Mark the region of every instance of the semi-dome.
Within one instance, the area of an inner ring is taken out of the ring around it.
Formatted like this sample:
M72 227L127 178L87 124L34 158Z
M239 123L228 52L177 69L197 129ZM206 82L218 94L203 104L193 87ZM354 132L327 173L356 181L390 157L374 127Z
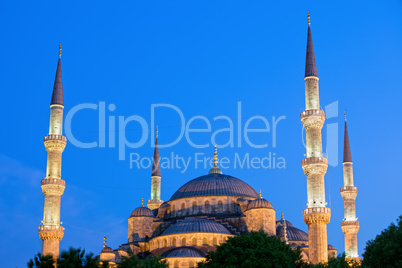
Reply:
M258 194L251 186L239 179L228 175L222 174L210 174L203 176L199 177L188 182L181 187L175 192L171 198L171 200L190 197L203 196L240 196L256 198L260 197Z
M168 235L184 233L217 233L230 234L230 232L222 225L212 220L197 218L190 218L192 219L187 219L178 222L168 227L161 235Z
M174 249L163 254L166 258L175 257L203 257L203 256L202 252L194 248L187 247L184 247L180 248Z
M137 208L131 213L130 217L154 217L154 216L151 210L148 208L144 206L142 206Z
M287 227L286 231L288 240L291 241L308 241L308 234L305 232L293 226L294 225L287 221L286 220ZM284 229L282 228L285 227L281 224L278 224L276 230L276 235L279 236L283 236Z
M254 200L253 200L248 204L247 209L247 210L261 208L273 208L271 203L267 200L263 198L258 198Z

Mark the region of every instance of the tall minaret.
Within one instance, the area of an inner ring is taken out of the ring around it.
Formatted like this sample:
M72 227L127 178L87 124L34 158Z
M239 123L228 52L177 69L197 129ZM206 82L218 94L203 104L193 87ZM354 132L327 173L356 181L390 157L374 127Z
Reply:
M39 238L43 241L42 248L42 255L52 255L56 260L59 256L59 241L63 238L64 232L64 227L60 226L60 207L61 197L65 188L65 181L61 179L61 159L67 140L62 134L63 111L64 105L61 66L61 44L59 50L59 56L54 85L50 108L50 118L49 135L44 136L44 144L48 153L47 158L47 163L46 176L41 182L42 191L45 196L44 203L44 214L42 223L39 227Z
M345 236L345 251L346 259L352 259L358 262L362 259L358 257L357 238L357 233L359 229L360 224L356 217L355 205L355 201L358 191L357 187L354 186L353 173L353 166L350 147L348 133L346 118L346 112L345 115L345 120L344 143L343 166L344 187L341 187L340 191L343 199L344 199L344 220L341 224L342 230Z
M321 127L322 129L325 119L325 115L324 111L320 110L318 83L318 77L310 25L310 16L308 12L308 30L306 60L305 73L305 100L306 110L301 113L301 120L306 131L306 158L302 160L302 168L307 177L307 208L303 210L304 221L308 225L309 247L309 261L314 264L328 261L327 246L327 225L330 220L331 213L330 209L326 207L325 196L325 189L324 176L327 170L328 160L323 157L322 148Z
M156 126L156 137L154 154L152 170L151 179L152 179L151 186L151 199L147 201L147 205L149 209L153 210L159 208L163 201L160 196L161 196L161 180L160 161L158 145L158 129Z

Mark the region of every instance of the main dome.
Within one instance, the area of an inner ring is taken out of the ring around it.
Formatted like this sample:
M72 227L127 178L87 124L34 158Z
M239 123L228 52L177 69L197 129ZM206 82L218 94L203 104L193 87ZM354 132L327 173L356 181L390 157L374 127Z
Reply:
M185 233L216 233L231 234L223 225L212 220L205 219L199 218L192 218L186 219L178 222L168 227L161 235L167 235Z
M183 198L201 196L243 196L247 197L258 198L259 196L258 194L251 186L239 179L228 175L222 174L209 174L197 178L190 181L185 184L176 191L173 195L170 200L178 199Z

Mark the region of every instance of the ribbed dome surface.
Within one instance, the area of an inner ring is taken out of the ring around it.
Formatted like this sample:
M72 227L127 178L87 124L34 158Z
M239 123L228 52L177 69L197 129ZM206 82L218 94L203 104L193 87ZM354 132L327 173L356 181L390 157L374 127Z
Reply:
M249 203L247 207L247 210L261 208L273 208L271 203L267 200L262 198L257 198Z
M199 177L188 182L181 187L175 192L171 198L171 200L182 198L200 196L244 196L249 197L258 198L258 194L251 186L239 179L228 175L220 174L209 174L204 176Z
M230 232L222 225L212 220L203 219L197 218L193 218L191 219L187 219L176 223L168 227L162 234L163 235L167 235L183 233L189 233L198 232L203 233L201 232L208 233L219 233L230 234Z
M289 227L294 227L294 225L290 222L286 220L282 220L282 219L278 221L279 224L284 225L284 222L286 222L286 226Z
M172 257L203 257L203 256L201 252L195 249L186 247L182 247L184 248L178 248L171 251L167 253L165 257L167 258Z
M289 221L290 225L287 225L287 237L289 241L308 241L308 234L305 232L295 227L294 227ZM278 224L276 230L276 235L279 236L283 236L283 226L282 224ZM288 221L285 222L288 223Z
M138 207L131 213L130 217L154 217L153 213L152 212L149 208L145 207Z

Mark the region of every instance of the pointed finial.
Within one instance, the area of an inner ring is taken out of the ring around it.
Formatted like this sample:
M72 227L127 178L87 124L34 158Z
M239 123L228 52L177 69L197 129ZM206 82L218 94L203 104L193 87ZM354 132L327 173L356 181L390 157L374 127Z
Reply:
M310 25L310 10L308 10L308 17L307 15L308 22L309 27Z
M218 161L217 158L217 146L215 143L214 157L214 166L217 166Z
M260 200L262 197L261 193L261 189L259 189L259 196Z
M156 138L158 138L158 126L156 126Z
M347 120L346 113L346 109L344 113L344 119L346 123Z
M61 50L62 52L61 42L59 42L59 58L61 58Z
M286 221L284 221L283 232L284 239L286 243L287 245L288 243L287 232L287 228Z
M284 220L283 211L281 213L281 220Z
M142 198L141 207L144 207L144 198Z
M107 247L107 238L106 233L105 231L104 241L104 245L102 246Z

